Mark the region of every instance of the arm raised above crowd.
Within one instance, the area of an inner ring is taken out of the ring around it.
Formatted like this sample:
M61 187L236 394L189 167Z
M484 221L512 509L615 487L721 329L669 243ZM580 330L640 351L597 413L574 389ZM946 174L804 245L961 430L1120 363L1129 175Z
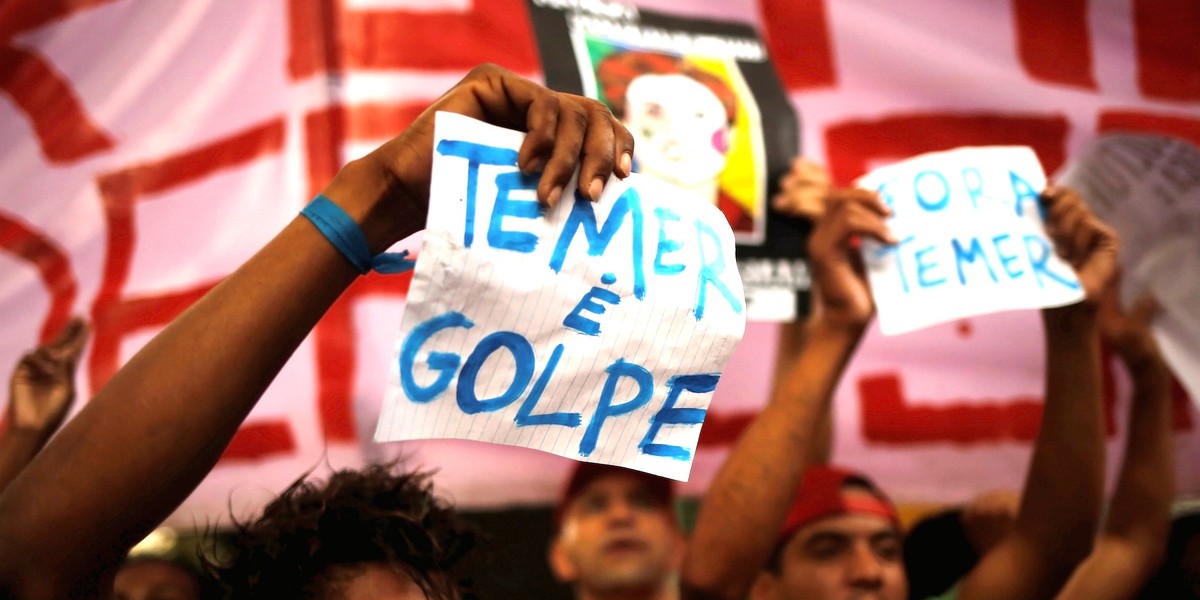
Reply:
M705 497L685 559L683 571L684 598L743 599L768 558L820 435L818 426L843 371L875 310L853 241L863 235L889 244L894 242L883 220L888 211L874 193L861 190L843 190L831 193L827 211L812 233L809 248L817 296L816 307L804 330L804 343L791 364L783 367L768 403L744 433L718 472Z
M1129 424L1124 459L1105 522L1092 553L1077 570L1058 598L1099 600L1135 598L1162 562L1171 523L1171 504L1175 491L1171 407L1171 376L1148 326L1156 308L1152 297L1142 297L1127 314L1121 310L1117 292L1113 285L1101 307L1100 319L1102 335L1125 365L1133 384Z
M0 493L20 473L60 427L75 399L75 377L76 367L88 338L88 327L82 319L72 318L52 342L42 345L24 355L17 364L11 379L8 409L8 427L0 439Z
M0 498L0 597L43 598L104 595L111 570L127 549L176 508L212 468L244 418L318 319L359 274L305 217L298 217L253 257L148 343L60 433ZM435 111L450 111L530 132L519 152L519 165L525 172L542 171L538 198L549 202L566 185L577 165L581 168L580 191L593 199L610 173L628 176L633 139L601 103L579 97L555 93L492 65L477 68L424 112L406 131L363 158L346 165L322 192L359 224L374 254L423 227L427 207Z
M1021 505L1012 531L963 579L959 597L965 600L1051 598L1057 593L1075 568L1091 551L1102 503L1104 456L1097 313L1100 296L1116 272L1117 236L1087 209L1077 192L1064 188L1049 188L1041 197L1047 213L1047 230L1058 252L1077 272L1086 298L1078 304L1043 310L1046 351L1045 409L1022 496Z

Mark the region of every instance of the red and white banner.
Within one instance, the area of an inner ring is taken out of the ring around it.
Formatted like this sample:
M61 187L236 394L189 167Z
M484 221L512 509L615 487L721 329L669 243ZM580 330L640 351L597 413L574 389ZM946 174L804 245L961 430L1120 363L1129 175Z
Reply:
M344 162L397 133L476 63L491 61L538 79L540 64L524 0L184 0L8 0L0 9L0 220L0 366L13 365L24 350L51 336L75 312L92 320L94 333L79 374L82 396L93 394L144 342L281 229ZM993 0L967 3L950 0L644 0L642 8L748 22L762 28L773 60L800 116L803 152L829 166L836 181L846 184L870 169L915 154L965 145L1032 145L1049 174L1100 132L1122 129L1173 135L1200 144L1200 6L1192 0ZM971 319L903 336L868 335L837 394L835 460L867 470L901 501L953 501L984 489L1020 486L1040 413L1043 360L1039 320L1033 311ZM247 421L209 479L174 518L186 525L257 505L306 470L407 454L415 465L437 468L442 491L466 507L547 501L556 496L567 462L535 451L455 441L378 445L369 441L377 419L409 278L372 275L357 281L317 327ZM702 492L729 444L767 398L778 326L752 323L715 395L687 492ZM1183 492L1200 492L1200 416L1180 393L1176 406L1179 483ZM1111 468L1120 462L1128 391L1117 367L1108 379Z

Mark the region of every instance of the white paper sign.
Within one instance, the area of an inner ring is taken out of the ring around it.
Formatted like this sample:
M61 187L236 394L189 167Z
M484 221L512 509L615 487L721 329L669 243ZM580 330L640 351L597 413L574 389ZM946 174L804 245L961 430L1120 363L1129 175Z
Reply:
M1200 402L1200 150L1183 140L1151 135L1115 134L1101 137L1084 149L1059 175L1059 180L1080 190L1096 214L1114 227L1121 237L1122 295L1127 304L1145 291L1153 294L1161 308L1153 324L1153 329L1165 358L1193 400Z
M883 333L892 335L970 316L1015 309L1038 308L1066 305L1081 300L1082 290L1072 269L1058 257L1045 233L1037 194L1045 188L1045 176L1034 152L1028 147L977 147L927 154L876 170L859 180L858 186L877 190L894 212L887 224L900 243L890 247L867 241L862 250Z
M714 206L690 200L678 189L649 178L611 179L597 204L568 193L548 212L535 201L536 178L523 176L516 167L517 151L525 135L448 113L438 113L428 223L404 317L376 440L462 438L534 448L575 459L619 465L686 481L703 419L721 371L745 330L745 297L734 259L734 239L728 223Z

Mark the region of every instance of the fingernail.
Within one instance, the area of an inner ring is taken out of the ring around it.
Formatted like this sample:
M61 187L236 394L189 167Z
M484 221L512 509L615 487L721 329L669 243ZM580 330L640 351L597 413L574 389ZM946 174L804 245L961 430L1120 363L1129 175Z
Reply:
M622 153L622 154L619 160L619 169L624 175L628 175L631 173L632 165L632 161L630 153Z
M529 160L524 171L527 174L539 172L543 170L544 166L544 160L540 157L535 157Z
M604 184L603 180L599 177L595 177L592 181L588 188L588 194L591 200L595 201L598 200L603 190Z
M546 199L547 203L552 206L557 204L562 194L562 186L555 186L550 192Z

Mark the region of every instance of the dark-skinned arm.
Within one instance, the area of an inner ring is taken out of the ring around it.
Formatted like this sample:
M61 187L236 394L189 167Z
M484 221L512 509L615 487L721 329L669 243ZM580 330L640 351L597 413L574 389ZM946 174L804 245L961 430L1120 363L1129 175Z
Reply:
M811 234L809 248L818 300L816 309L803 330L803 347L778 378L768 404L746 430L718 472L705 497L686 554L682 577L684 598L743 599L770 554L819 437L819 421L828 414L830 400L843 371L875 310L852 239L865 236L887 243L894 242L883 221L887 210L874 193L858 190L844 190L830 194L827 212Z
M1104 338L1120 357L1134 384L1124 459L1105 524L1097 538L1093 552L1077 570L1059 595L1060 599L1113 600L1135 598L1162 562L1171 523L1171 504L1175 490L1173 441L1171 434L1171 376L1148 326L1156 307L1152 298L1144 297L1126 315L1120 308L1116 286L1112 286L1101 308L1101 324Z
M324 312L359 274L305 217L298 217L252 258L166 328L122 368L91 402L59 433L0 498L0 597L31 598L106 597L112 569L128 548L176 508L207 474L257 400ZM424 226L431 166L434 111L450 111L530 132L519 152L519 164L525 172L543 171L537 195L544 203L567 184L577 165L581 165L580 192L595 199L610 172L628 176L633 139L600 102L553 92L499 68L490 66L477 68L430 107L406 131L363 158L346 165L322 192L358 222L373 252L380 252Z
M962 600L1053 598L1080 562L1090 554L1101 509L1103 490L1104 454L1097 313L1099 298L1115 274L1117 243L1115 234L1088 210L1077 193L1065 188L1050 188L1041 197L1047 213L1046 227L1058 253L1076 270L1086 298L1080 303L1042 311L1046 351L1045 407L1019 509L1013 528L964 579L959 590Z
M75 399L75 377L76 367L88 336L87 324L81 319L72 318L54 340L27 353L20 359L11 377L8 410L8 427L0 438L0 493L4 490L27 465L61 426Z

